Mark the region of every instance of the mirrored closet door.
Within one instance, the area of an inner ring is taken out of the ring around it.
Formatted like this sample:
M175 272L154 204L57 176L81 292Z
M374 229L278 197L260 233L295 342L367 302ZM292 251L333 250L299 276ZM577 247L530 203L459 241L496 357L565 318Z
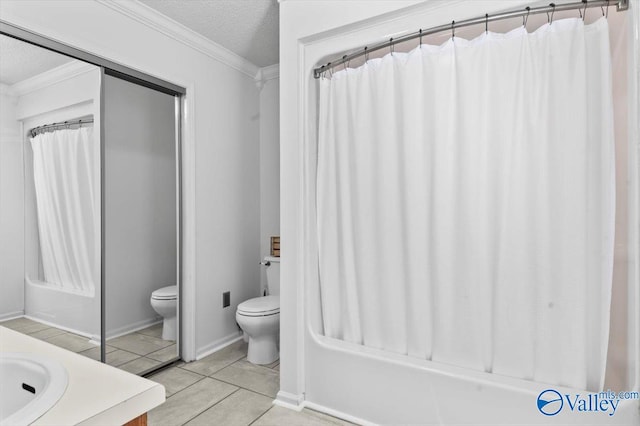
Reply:
M107 74L103 77L104 149L104 261L106 349L106 362L128 361L120 367L136 374L142 374L178 357L177 334L178 278L178 190L176 128L177 103L174 95Z
M184 89L100 58L0 22L0 191L0 325L138 375L145 375L180 359L180 126L180 107Z
M101 302L100 125L101 69L96 66L5 35L0 35L0 195L0 317L0 325L97 360L101 357Z

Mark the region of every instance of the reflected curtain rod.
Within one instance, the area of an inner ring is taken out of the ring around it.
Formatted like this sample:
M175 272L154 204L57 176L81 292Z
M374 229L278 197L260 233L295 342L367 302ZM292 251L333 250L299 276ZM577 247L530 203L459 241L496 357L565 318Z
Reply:
M81 127L82 124L91 123L95 122L93 118L87 118L85 119L80 119L70 120L58 123L54 123L46 125L39 126L32 129L30 131L31 136L34 137L38 134L44 133L48 131L53 131L57 127L68 127L77 125Z
M616 11L626 11L629 7L629 0L597 0L591 1L583 0L579 2L567 3L557 5L551 2L548 6L528 7L522 10L518 10L483 16L450 23L415 32L396 38L392 38L387 41L361 48L354 52L343 56L326 64L314 69L314 78L318 79L327 71L331 70L336 67L347 63L353 59L363 56L368 60L369 53L375 51L386 48L392 48L396 44L422 37L445 31L452 31L453 36L455 33L455 29L480 24L488 25L488 23L501 20L519 17L523 17L523 23L525 26L529 15L547 13L549 22L553 22L553 13L557 11L578 10L582 10L581 15L585 14L587 8L600 7L602 8L607 7L607 14L609 6L616 6Z

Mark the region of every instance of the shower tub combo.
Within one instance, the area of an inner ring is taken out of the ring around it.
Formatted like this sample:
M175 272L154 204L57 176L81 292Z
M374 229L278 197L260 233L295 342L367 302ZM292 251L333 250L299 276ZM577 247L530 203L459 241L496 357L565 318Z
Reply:
M631 391L630 398L604 402L610 395L596 395L589 391L491 373L372 348L325 336L323 327L321 287L318 277L317 204L316 186L318 125L318 87L312 71L318 64L329 62L338 52L353 51L368 41L380 39L380 34L405 34L408 28L423 28L445 22L447 18L483 15L488 10L504 8L504 2L456 2L446 7L438 2L427 2L358 22L299 38L295 57L290 50L281 68L307 70L296 75L299 81L282 88L285 97L302 99L303 112L283 127L283 158L289 162L303 160L299 168L284 175L283 192L293 199L283 202L283 235L294 241L292 252L283 253L282 286L283 323L281 331L283 368L281 374L281 389L275 403L291 407L307 407L362 424L618 424L623 425L640 424L640 404L633 393L638 391L639 344L638 339L640 293L637 284L637 224L626 220L626 216L636 217L637 147L631 143L637 135L637 124L620 120L620 110L632 117L637 105L625 97L616 98L616 93L637 93L636 87L616 87L617 82L628 82L626 66L617 61L627 53L627 43L613 52L614 75L614 111L616 122L616 150L624 154L616 158L617 180L617 195L616 240L610 340L605 392L614 375L618 379L611 387L620 386L613 391ZM628 29L639 24L631 12L627 24L610 24L611 28ZM555 402L543 391L551 389L562 398ZM623 19L623 13L614 13L612 8L607 19ZM299 13L290 6L286 6L289 19ZM611 354L622 355L623 362L612 362ZM629 50L638 51L638 40L634 40ZM526 7L526 1L508 7ZM292 104L284 103L283 108L293 108ZM622 335L623 345L616 342Z

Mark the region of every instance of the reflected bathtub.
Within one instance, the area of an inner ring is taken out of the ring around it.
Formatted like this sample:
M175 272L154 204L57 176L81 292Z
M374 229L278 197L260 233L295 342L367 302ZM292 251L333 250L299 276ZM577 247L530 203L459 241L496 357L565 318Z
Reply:
M100 329L100 298L97 294L92 297L66 292L48 285L44 282L25 278L25 315L32 319L99 341Z

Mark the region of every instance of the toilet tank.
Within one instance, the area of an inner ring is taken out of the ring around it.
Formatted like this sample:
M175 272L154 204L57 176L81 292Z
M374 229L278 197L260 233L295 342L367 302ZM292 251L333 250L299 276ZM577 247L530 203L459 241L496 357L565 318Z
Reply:
M267 261L270 264L266 268L267 286L269 295L280 295L280 258L278 257L267 256L264 260L266 265Z

